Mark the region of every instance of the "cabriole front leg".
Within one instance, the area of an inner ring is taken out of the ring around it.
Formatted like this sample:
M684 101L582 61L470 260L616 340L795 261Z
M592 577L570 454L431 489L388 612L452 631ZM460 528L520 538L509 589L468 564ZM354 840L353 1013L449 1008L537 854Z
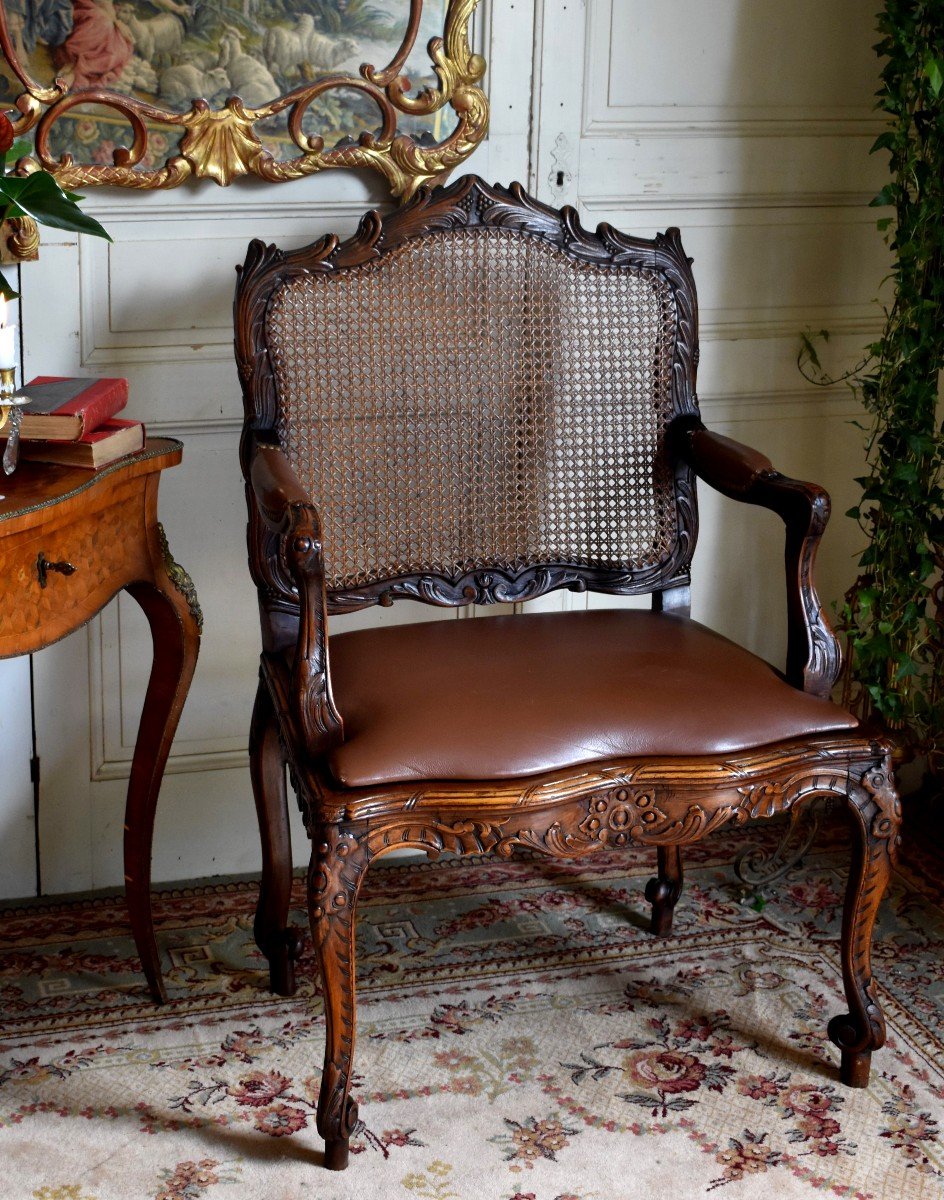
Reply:
M259 827L262 856L262 875L254 925L254 939L268 961L271 992L290 997L295 991L294 965L303 950L303 937L300 931L289 926L288 922L291 899L292 873L291 837L288 813L284 763L279 738L276 712L266 682L260 679L252 716L249 744L251 778Z
M312 856L308 879L308 901L313 944L321 975L326 1029L325 1057L317 1113L317 1128L325 1143L325 1167L342 1171L348 1164L349 1138L357 1122L358 1106L349 1093L356 1028L355 993L355 922L357 895L369 855L365 840L334 825L315 825L312 829Z
M900 839L901 806L893 781L890 763L887 757L884 764L864 772L860 785L851 784L848 799L855 836L852 861L844 905L841 948L844 985L849 1012L831 1019L828 1026L828 1036L841 1050L841 1081L848 1086L862 1088L868 1085L872 1051L881 1047L885 1040L885 1023L874 988L871 964L871 940L879 906L889 881L893 856Z

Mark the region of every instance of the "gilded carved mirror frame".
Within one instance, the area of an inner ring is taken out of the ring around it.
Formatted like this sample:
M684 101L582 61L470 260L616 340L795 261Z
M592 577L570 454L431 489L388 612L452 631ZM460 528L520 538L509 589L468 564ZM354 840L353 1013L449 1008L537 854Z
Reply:
M446 0L443 34L430 40L427 47L437 83L411 95L411 83L403 72L419 33L424 0L411 0L403 39L389 63L380 70L365 62L357 73L324 73L254 108L233 94L217 109L204 99L194 98L183 112L156 106L134 95L104 87L78 87L58 76L49 87L37 82L17 55L7 17L7 3L0 3L0 50L22 89L9 113L19 137L33 132L34 154L17 164L19 173L44 168L67 190L96 184L139 189L174 188L188 180L208 178L222 186L248 174L269 182L285 182L328 169L367 167L382 173L393 195L406 200L422 185L439 181L468 156L485 136L488 122L488 102L480 85L486 62L470 45L469 24L479 0ZM132 146L113 149L111 163L78 163L67 153L54 158L49 136L58 120L75 108L94 104L117 112L131 125ZM342 138L334 147L326 149L323 136L306 133L302 127L310 106L321 96L343 89L354 89L376 104L380 117L379 129ZM456 116L455 127L438 141L430 136L416 138L398 129L399 116L430 117L448 106ZM288 136L296 152L279 158L263 145L257 125L286 112ZM180 131L161 165L143 165L154 130Z

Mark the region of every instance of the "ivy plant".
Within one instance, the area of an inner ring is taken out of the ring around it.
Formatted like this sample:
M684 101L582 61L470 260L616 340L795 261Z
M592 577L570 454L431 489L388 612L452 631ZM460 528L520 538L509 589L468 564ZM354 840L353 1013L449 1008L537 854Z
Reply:
M886 115L886 127L872 146L873 153L888 153L891 178L871 203L884 211L877 223L892 251L891 281L893 288L881 337L867 348L867 357L850 375L868 416L866 473L856 481L862 488L859 503L849 511L866 536L858 576L845 598L840 621L848 647L847 699L863 715L878 715L900 738L910 756L924 753L938 776L944 768L944 433L940 405L944 350L944 0L887 0L877 20L880 39L875 48L882 61L878 108ZM815 338L806 336L800 356L801 369L817 382L834 382L821 373Z

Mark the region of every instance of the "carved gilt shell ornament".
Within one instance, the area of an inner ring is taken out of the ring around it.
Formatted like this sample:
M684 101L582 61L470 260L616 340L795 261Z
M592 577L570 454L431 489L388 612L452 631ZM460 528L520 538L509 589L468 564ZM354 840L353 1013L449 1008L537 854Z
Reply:
M401 0L407 23L391 59L381 70L366 62L354 74L329 67L359 53L358 34L369 49L379 44L376 23L384 19L388 38L397 27L395 0L380 5L354 0L218 0L216 4L175 0L65 0L41 6L33 0L4 0L0 7L0 38L9 110L18 137L33 134L33 154L17 163L19 173L46 168L65 189L102 185L146 189L173 188L190 179L210 178L223 187L242 175L279 183L329 169L367 167L382 173L393 195L406 200L422 185L442 180L477 147L487 130L489 104L480 86L486 63L470 46L469 24L479 0L426 0ZM403 71L433 7L444 14L441 34L428 40L429 64L417 90ZM54 75L51 84L37 82L38 63Z

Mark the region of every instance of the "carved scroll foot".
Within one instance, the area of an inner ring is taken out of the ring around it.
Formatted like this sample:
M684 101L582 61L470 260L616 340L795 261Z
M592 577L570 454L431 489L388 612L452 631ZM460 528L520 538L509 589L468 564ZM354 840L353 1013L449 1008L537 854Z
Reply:
M657 847L658 875L648 882L645 892L646 899L652 904L651 933L659 938L671 936L674 908L681 893L683 884L683 870L680 846L675 845Z
M360 884L369 859L366 841L335 826L315 826L312 830L312 855L308 881L308 897L312 936L322 983L326 1028L325 1060L317 1112L317 1129L325 1141L325 1167L338 1171L347 1167L349 1138L357 1122L358 1108L349 1094L356 1029L355 990L355 911Z
M862 1088L868 1085L871 1054L885 1042L885 1023L874 988L871 966L871 939L877 913L889 879L893 854L899 841L901 807L892 778L890 762L887 758L883 765L866 771L859 786L851 786L848 800L857 836L853 846L853 856L844 905L841 947L844 985L849 1012L832 1019L828 1026L828 1037L841 1049L841 1080L846 1086Z
M285 769L278 737L277 719L268 689L264 681L260 681L250 727L250 769L262 849L262 876L253 932L256 943L269 962L270 991L282 996L292 996L295 991L294 963L300 957L304 944L303 933L288 926L292 878L291 837L288 816Z

